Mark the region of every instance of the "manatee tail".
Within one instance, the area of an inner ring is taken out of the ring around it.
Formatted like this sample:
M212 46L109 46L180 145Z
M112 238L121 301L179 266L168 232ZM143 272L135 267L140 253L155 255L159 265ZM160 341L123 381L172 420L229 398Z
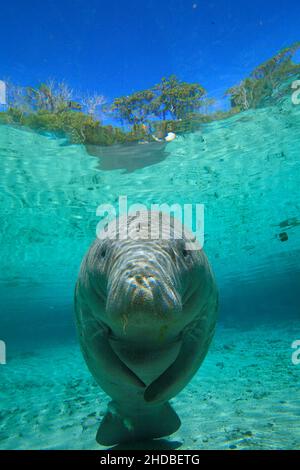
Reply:
M180 427L181 422L178 416L169 403L165 403L160 405L148 407L145 409L139 410L135 413L122 409L113 401L109 403L107 412L102 421L98 430L96 438L98 443L105 446L110 446L123 443L134 442L150 439L158 438L172 434Z

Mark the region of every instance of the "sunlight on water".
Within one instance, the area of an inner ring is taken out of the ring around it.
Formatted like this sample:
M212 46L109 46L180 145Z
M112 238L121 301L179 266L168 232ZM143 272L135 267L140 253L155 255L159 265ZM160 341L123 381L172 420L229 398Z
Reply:
M247 112L223 122L208 125L201 131L178 137L174 142L158 146L160 154L165 154L161 162L130 172L123 169L104 171L99 170L99 157L90 156L84 147L66 145L65 141L4 126L0 127L1 171L0 177L1 195L1 224L3 239L1 246L1 257L4 261L0 283L5 290L6 304L9 308L11 294L16 286L26 290L29 285L38 298L47 284L47 290L52 286L62 297L68 299L83 254L94 237L97 223L96 208L101 203L118 204L118 195L128 195L129 202L154 203L205 203L205 248L213 265L220 283L225 284L235 277L242 281L254 281L261 276L267 276L295 269L299 267L300 193L300 174L298 129L300 124L300 109L286 101L283 106ZM105 161L115 157L117 151L112 147L105 150ZM146 145L135 144L134 149L143 153ZM282 241L282 233L287 233L288 240ZM147 153L143 161L147 164Z
M245 112L227 120L205 125L201 131L185 135L168 144L158 144L156 157L147 151L147 144L134 146L133 154L113 147L88 153L84 146L70 145L64 140L6 126L0 126L1 252L2 267L0 282L0 334L9 340L9 351L16 349L5 372L7 384L20 384L10 396L18 405L5 416L8 428L18 429L15 419L22 413L24 423L35 420L40 434L28 431L23 439L16 433L2 435L4 446L12 448L95 448L94 435L97 422L95 412L103 406L104 397L85 370L77 349L75 354L60 343L57 349L50 345L65 336L73 338L73 289L81 259L94 237L97 223L96 208L101 203L117 204L119 195L127 195L130 203L205 203L205 249L214 269L221 294L221 322L227 320L231 326L242 324L246 317L257 325L269 318L299 319L297 300L293 306L287 295L299 284L300 179L299 144L300 109L287 100L279 106ZM296 416L299 403L293 395L298 371L290 365L289 352L292 330L281 339L275 331L266 337L264 327L245 339L239 330L219 332L215 345L201 373L183 394L180 403L185 424L179 436L185 443L185 448L252 448L284 446L295 448L297 439ZM257 382L257 374L266 374L262 358L256 367L252 363L269 340L280 346L275 357L266 366L273 368L274 373L262 388ZM239 388L246 383L250 399L261 400L270 395L273 399L259 408L243 401L235 410L223 404L246 399ZM191 400L197 400L200 392L203 402L193 420L188 414ZM18 389L23 390L27 364L33 372L24 398L17 394ZM225 366L222 387L228 391L221 400L215 378ZM291 401L282 406L281 385L289 383ZM35 349L40 342L41 351L25 354L20 344L25 341ZM290 434L282 441L279 426L290 425ZM52 396L53 400L51 427L45 411ZM263 414L269 417L255 436L254 429ZM226 358L234 351L235 368L231 369ZM46 388L36 404L36 386ZM234 379L230 374L237 370L240 381L231 388ZM192 437L191 428L195 425L204 430ZM136 167L135 159L141 150L142 162ZM60 382L69 372L72 377L68 383ZM269 436L270 429L275 429L279 424L271 442ZM276 379L280 388L273 393L273 383ZM43 372L46 362L48 369L46 382ZM245 378L245 368L254 366ZM246 341L254 357L249 358ZM14 368L19 358L22 365ZM155 144L151 144L152 152L156 152ZM48 344L54 349L45 349Z

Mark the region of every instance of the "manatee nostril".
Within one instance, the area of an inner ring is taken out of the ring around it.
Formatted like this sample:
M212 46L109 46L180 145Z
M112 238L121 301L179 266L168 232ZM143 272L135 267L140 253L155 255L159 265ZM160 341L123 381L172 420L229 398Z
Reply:
M141 285L142 284L143 284L144 279L142 275L136 275L135 278L136 283Z

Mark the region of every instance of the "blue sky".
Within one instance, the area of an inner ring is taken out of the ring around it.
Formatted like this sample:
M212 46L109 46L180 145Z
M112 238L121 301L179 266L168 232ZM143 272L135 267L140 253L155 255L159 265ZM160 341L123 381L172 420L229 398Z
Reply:
M0 79L8 77L19 84L32 85L50 78L67 81L76 91L98 91L111 99L118 96L151 86L159 81L161 77L175 73L183 80L200 82L210 93L221 97L226 88L242 79L257 65L269 57L282 47L300 39L299 23L300 1L266 0L191 0L58 0L8 0L1 3L0 58Z

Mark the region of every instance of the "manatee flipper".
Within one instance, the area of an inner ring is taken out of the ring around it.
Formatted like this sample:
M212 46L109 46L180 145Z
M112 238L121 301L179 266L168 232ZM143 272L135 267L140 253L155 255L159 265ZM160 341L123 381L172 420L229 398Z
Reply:
M105 336L98 336L92 340L91 350L88 348L83 351L84 356L88 359L89 367L101 386L105 389L102 384L103 377L108 377L107 382L115 383L124 382L133 387L140 389L144 389L145 385L139 377L123 363L113 350L108 340Z
M182 345L178 357L168 369L159 377L147 387L144 394L144 398L146 402L151 403L167 401L181 391L185 384L189 382L200 366L206 355L214 332L214 328L209 332L205 331L205 322L199 321L185 334L182 340Z
M98 430L96 438L97 442L102 445L110 446L122 443L135 442L150 439L158 438L172 434L180 427L181 421L176 413L169 403L165 403L161 405L151 406L134 411L123 409L115 402L113 401L109 403L107 412L102 421Z
M123 363L111 347L109 340L109 328L103 323L97 321L90 317L88 321L84 319L84 312L88 307L84 302L80 308L76 302L75 307L77 314L77 323L80 323L79 327L80 335L80 343L83 355L91 372L94 376L101 387L109 394L111 390L111 387L115 388L114 382L118 383L120 381L127 383L131 386L140 389L145 388L145 385L139 377ZM104 382L108 386L103 385Z

